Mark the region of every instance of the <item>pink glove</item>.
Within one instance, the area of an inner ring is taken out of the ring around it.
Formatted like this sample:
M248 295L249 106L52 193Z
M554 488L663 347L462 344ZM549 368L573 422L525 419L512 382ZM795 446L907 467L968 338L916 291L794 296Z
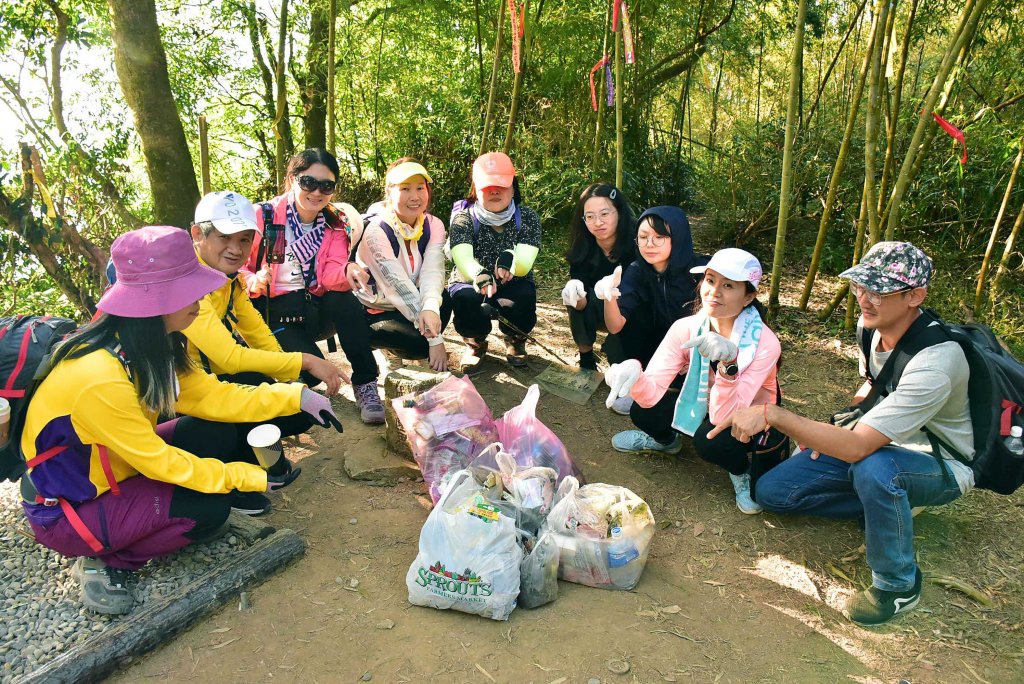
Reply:
M317 424L323 427L331 425L339 432L343 432L343 427L340 421L334 412L329 399L322 395L309 389L308 387L303 387L301 395L300 406L300 410L313 417Z

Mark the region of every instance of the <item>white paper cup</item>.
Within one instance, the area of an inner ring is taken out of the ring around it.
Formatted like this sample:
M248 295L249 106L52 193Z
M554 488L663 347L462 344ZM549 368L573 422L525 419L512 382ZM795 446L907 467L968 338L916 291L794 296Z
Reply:
M275 465L283 454L283 447L281 443L281 430L273 424L263 424L251 429L247 436L247 442L254 452L262 468L268 469Z
M9 402L5 398L0 398L0 444L4 444L8 441L10 424L11 411Z

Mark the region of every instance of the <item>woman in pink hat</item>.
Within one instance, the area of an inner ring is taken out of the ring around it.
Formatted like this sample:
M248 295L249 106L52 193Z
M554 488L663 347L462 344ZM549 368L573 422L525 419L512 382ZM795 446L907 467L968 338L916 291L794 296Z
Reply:
M469 348L463 359L464 370L473 371L487 351L487 339L492 327L490 315L481 305L487 302L504 321L499 319L499 328L505 337L507 361L515 367L526 367L525 334L530 333L536 324L536 290L532 270L541 242L541 226L539 218L533 210L522 205L516 169L508 156L500 151L479 156L473 164L471 189L466 200L457 204L452 216L449 237L451 257L455 264L449 279L456 331L461 335Z
M427 360L432 369L439 371L448 370L448 358L442 333L451 318L451 297L444 287L445 269L444 247L446 236L444 223L429 212L433 191L431 176L419 161L410 157L403 157L390 164L385 177L385 199L370 206L365 215L366 224L361 236L356 238L353 258L370 273L366 287L356 290L356 296L366 308L371 331L371 343L374 348L389 350L403 358Z
M362 306L353 294L353 283L366 278L350 259L349 233L362 227L361 217L351 205L339 203L340 209L330 203L335 196L340 170L336 158L326 150L311 147L292 157L288 164L282 193L268 202L255 205L261 239L254 242L247 262L238 272L284 351L305 353L324 357L316 341L338 335L341 348L352 367L351 380L361 419L366 424L384 424L384 409L378 393L377 381L379 373L372 351L369 326ZM305 371L300 377L313 387L320 381Z
M236 497L273 491L290 483L299 471L273 477L256 465L236 461L234 420L263 420L304 410L323 424L336 419L326 398L298 384L265 384L255 388L224 383L192 366L181 331L197 317L200 299L223 284L226 276L199 263L188 232L174 227L145 227L120 236L110 248L118 280L98 301L99 317L67 338L54 352L51 370L30 399L20 444L30 470L22 480L23 507L38 542L64 555L78 558L74 568L86 607L108 615L128 612L133 602L127 578L149 560L214 536L223 529ZM180 418L158 425L158 417L177 414Z
M763 323L763 308L755 297L762 273L758 259L744 250L730 248L717 251L706 265L694 267L690 272L703 274L699 289L700 300L694 314L673 323L644 370L635 358L610 367L604 377L611 390L607 404L630 394L635 401L629 415L637 429L615 434L611 445L620 452L678 454L683 446L682 435L690 436L698 456L725 469L731 477L739 510L750 515L761 511L751 491L759 475L788 456L788 439L776 429L768 429L761 438L744 444L725 432L708 440L708 432L738 409L780 403L781 394L776 373L782 350L777 336Z

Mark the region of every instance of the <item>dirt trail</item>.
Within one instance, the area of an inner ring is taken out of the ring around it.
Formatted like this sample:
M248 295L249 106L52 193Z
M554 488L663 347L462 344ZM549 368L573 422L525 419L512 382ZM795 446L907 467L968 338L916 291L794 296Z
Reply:
M305 682L357 682L368 673L373 681L392 682L757 682L1021 681L1022 627L1021 544L1006 541L1006 532L1024 529L1022 499L979 495L916 519L922 567L930 574L960 577L990 591L996 603L988 609L959 594L928 583L921 608L880 631L855 628L836 611L847 594L869 581L857 525L770 515L744 516L736 510L727 476L684 450L682 458L626 457L611 450L610 437L629 422L604 408L601 388L586 407L543 393L538 414L562 439L590 481L625 485L647 500L660 524L643 578L634 592L604 591L561 582L559 600L534 611L516 610L507 622L410 606L404 582L425 516L422 483L407 482L387 489L349 481L341 468L344 450L383 450L383 430L360 425L353 404L343 401L344 436L317 430L289 452L305 471L268 519L272 525L298 530L310 545L305 557L252 592L252 611L239 612L235 601L113 679L119 683L152 678L204 682L300 681ZM856 379L849 347L805 341L787 346L784 389L791 407L820 418ZM476 384L496 415L516 404L546 362L531 345L531 369L516 372L494 357ZM564 317L556 306L544 306L539 332L570 354ZM630 673L612 674L609 659L626 659Z

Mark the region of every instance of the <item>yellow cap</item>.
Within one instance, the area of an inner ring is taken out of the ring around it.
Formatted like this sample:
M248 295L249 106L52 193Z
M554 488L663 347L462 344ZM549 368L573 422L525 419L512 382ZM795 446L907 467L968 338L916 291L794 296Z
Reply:
M433 182L431 177L423 166L416 162L403 162L386 173L386 185L396 185L406 181L413 176L419 175L425 178L427 182Z

